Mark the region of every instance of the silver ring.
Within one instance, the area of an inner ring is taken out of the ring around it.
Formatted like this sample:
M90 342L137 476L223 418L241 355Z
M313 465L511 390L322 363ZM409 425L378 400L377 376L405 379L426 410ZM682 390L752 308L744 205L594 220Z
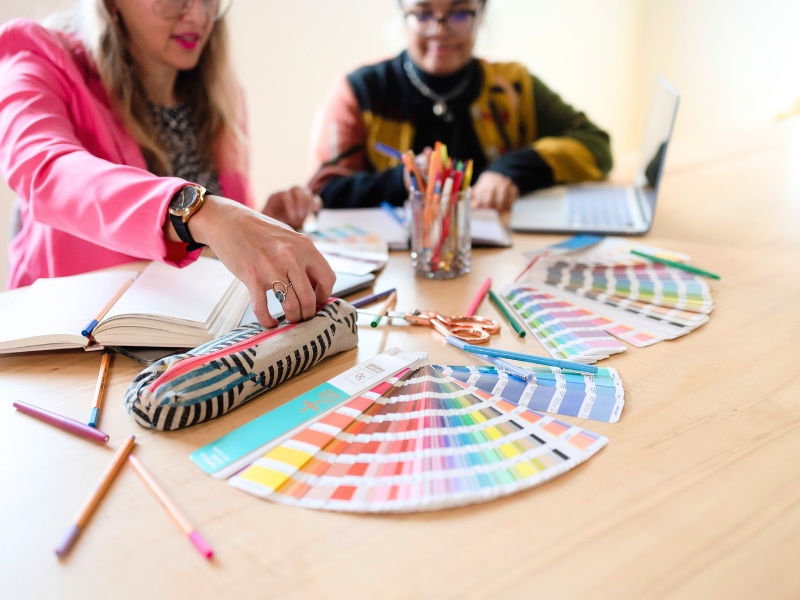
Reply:
M277 281L272 282L272 290L276 298L280 304L284 304L289 288L293 287L291 282L287 283L280 280L275 280ZM283 289L278 288L279 285L283 287Z

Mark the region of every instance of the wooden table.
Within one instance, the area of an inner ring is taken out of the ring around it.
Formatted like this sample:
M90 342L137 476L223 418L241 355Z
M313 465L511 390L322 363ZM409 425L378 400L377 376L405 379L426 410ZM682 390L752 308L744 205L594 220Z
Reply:
M138 427L123 410L121 397L140 365L118 356L112 366L100 427L112 436L108 449L61 432L12 410L12 400L24 400L81 420L88 418L99 362L97 353L65 352L0 357L0 533L0 598L507 598L798 598L800 593L800 403L800 276L800 124L789 121L726 140L673 148L650 243L691 254L694 263L724 276L711 284L716 307L709 323L684 338L622 353L600 364L616 367L624 381L626 404L619 424L584 421L582 426L607 436L611 443L587 463L540 487L495 502L455 510L397 516L360 516L290 508L263 501L203 474L187 457L192 451L388 347L427 351L434 362L464 364L464 356L426 328L360 327L360 348L336 357L221 419L174 433L151 432ZM487 275L499 283L510 281L525 264L520 251L556 242L561 236L516 235L513 249L476 251L471 275L445 283L414 279L405 253L395 253L374 288L399 287L399 308L431 308L451 314L462 311ZM58 561L52 551L123 438L133 433L138 438L135 452L216 550L215 560L206 563L193 549L131 469L123 469L66 561ZM531 336L520 342L506 327L492 345L545 355ZM487 301L479 312L500 318Z

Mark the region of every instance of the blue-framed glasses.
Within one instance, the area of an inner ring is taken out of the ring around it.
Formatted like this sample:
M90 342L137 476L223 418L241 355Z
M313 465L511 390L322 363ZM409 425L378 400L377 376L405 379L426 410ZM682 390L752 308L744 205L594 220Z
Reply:
M404 13L405 21L410 30L417 34L425 36L431 36L435 34L440 24L443 25L450 33L458 35L463 35L472 31L476 22L479 10L456 10L441 16L437 16L433 13L429 11L409 11Z

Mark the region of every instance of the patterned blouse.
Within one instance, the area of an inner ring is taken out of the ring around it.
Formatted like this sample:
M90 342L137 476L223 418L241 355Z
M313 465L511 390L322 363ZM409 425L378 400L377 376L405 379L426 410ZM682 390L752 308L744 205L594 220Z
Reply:
M197 127L192 117L190 108L183 104L175 106L162 106L150 103L151 114L159 129L158 140L161 146L166 152L172 167L172 175L200 185L207 189L209 193L219 195L221 191L217 172L201 161L197 148Z

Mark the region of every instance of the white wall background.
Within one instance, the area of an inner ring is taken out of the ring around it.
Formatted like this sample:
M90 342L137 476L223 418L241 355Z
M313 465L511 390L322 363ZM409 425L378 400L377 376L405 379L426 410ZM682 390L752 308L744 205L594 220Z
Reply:
M615 154L636 149L656 72L661 71L677 86L683 95L675 136L678 141L748 128L770 120L793 105L800 96L800 79L796 66L800 57L800 2L793 0L560 0L491 0L476 52L489 59L521 61L570 102L611 133ZM336 77L358 65L392 55L404 47L402 25L396 0L236 0L228 18L232 33L235 68L246 90L250 116L253 183L262 200L269 192L305 181L307 137L316 106ZM42 18L61 4L56 0L1 0L0 23L15 17ZM5 287L8 205L14 195L0 182L0 290Z

